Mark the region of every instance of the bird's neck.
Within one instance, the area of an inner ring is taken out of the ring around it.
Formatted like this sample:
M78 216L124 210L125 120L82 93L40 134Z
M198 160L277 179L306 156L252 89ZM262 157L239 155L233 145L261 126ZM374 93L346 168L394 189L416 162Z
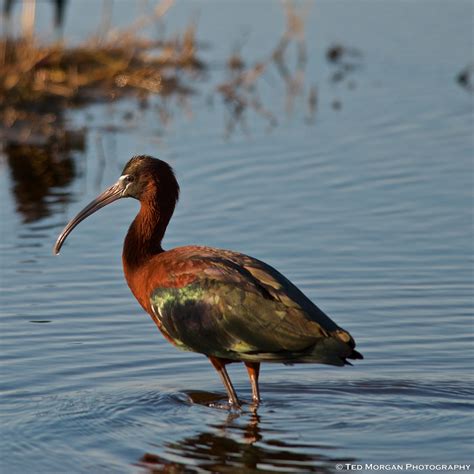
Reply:
M137 269L153 256L163 252L161 244L169 221L173 210L169 210L161 208L152 200L141 202L141 209L132 223L125 239L123 251L123 262L125 270L131 272Z

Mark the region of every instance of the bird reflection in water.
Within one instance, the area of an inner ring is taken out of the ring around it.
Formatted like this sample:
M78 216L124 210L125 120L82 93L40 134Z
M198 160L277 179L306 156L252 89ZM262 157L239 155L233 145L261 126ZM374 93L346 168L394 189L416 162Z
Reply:
M352 458L339 458L322 453L329 451L334 451L335 447L312 444L292 443L278 439L278 431L267 427L262 428L262 421L255 405L249 405L248 409L239 412L231 411L223 423L208 425L205 430L177 441L167 442L163 445L156 445L160 452L159 454L148 452L143 455L136 465L148 474L165 472L182 473L205 472L234 473L292 472L307 472L330 473L337 472L336 465L342 462L355 462ZM220 403L222 397L206 392L188 392L188 395L194 403L210 406Z

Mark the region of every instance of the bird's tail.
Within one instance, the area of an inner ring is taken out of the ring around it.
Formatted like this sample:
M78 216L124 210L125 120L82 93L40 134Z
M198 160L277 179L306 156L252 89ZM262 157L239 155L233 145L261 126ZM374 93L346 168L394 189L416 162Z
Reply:
M309 363L313 362L331 365L341 366L346 365L353 365L346 359L363 359L363 355L355 350L355 342L350 334L346 331L340 328L328 334L328 337L325 337L318 340L311 350L298 360L298 362Z
M279 362L288 365L292 365L296 363L318 363L338 366L353 365L346 359L363 359L363 355L355 350L355 343L351 335L345 330L340 328L327 334L327 336L318 338L314 344L302 351L283 351L267 353L262 352L254 353L239 354L239 360L243 360L263 362Z

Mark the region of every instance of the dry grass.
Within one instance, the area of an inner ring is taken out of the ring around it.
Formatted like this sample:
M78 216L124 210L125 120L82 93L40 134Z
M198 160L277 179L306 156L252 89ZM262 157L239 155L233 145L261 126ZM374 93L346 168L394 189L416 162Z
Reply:
M196 26L193 22L180 34L168 39L155 41L141 37L139 33L152 22L160 19L173 4L173 0L163 0L156 8L153 15L141 17L125 29L111 31L104 25L99 29L103 34L75 47L68 47L61 43L43 45L30 36L16 40L0 39L0 133L6 143L43 145L62 138L58 133L64 133L65 113L68 109L98 102L107 102L131 96L143 101L151 95L167 95L175 93L184 96L193 92L184 81L185 77L201 75L208 67L199 57L200 47L196 39ZM300 4L298 8L288 0L285 4L287 26L274 48L258 62L248 65L238 49L227 60L227 77L215 90L222 99L229 113L225 129L230 135L238 124L246 131L246 112L252 111L269 124L270 129L278 123L277 117L260 99L259 86L271 65L275 68L286 89L286 113L291 114L296 97L304 95L306 52L304 21L309 3ZM317 88L312 85L307 99L309 119L313 121L317 102ZM287 57L292 46L297 54L294 67L288 67Z
M206 67L197 55L198 49L195 24L191 24L181 35L167 41L152 41L136 36L136 24L127 30L113 33L108 40L96 39L88 41L76 47L67 47L62 44L42 45L33 38L24 38L17 40L0 39L0 124L3 135L14 141L18 134L35 142L40 137L48 137L63 114L66 107L75 107L97 102L114 100L127 96L143 98L151 94L167 95L176 92L183 94L192 92L182 82L182 73L193 74L201 73Z

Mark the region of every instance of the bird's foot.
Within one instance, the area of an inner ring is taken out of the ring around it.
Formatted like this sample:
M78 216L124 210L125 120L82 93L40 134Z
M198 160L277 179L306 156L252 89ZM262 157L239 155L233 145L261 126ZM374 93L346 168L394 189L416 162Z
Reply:
M238 411L242 410L242 406L241 402L237 399L235 399L229 398L228 402L230 410L238 410Z

